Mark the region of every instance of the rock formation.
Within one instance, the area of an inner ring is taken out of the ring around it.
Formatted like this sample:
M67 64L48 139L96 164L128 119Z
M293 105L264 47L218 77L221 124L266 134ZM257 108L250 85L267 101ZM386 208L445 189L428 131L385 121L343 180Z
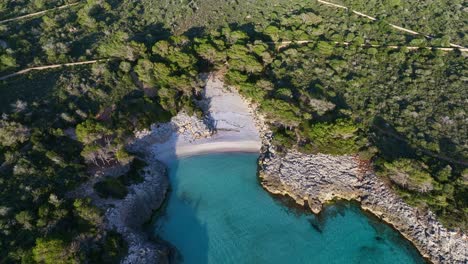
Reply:
M168 249L163 245L150 241L149 235L142 230L144 223L150 220L156 209L160 208L165 198L169 183L167 178L165 166L157 161L151 161L150 165L144 168L142 175L144 179L143 183L136 184L129 187L129 193L123 200L113 200L112 206L108 206L105 217L109 229L114 229L122 235L128 244L128 254L122 262L124 264L135 264L168 263Z
M260 162L260 175L263 187L270 192L276 194L288 195L301 205L307 204L314 213L320 213L324 204L336 199L353 200L360 202L362 208L374 214L384 221L394 226L398 231L415 245L422 255L434 263L463 264L468 262L468 239L465 234L451 231L442 226L431 211L418 209L408 205L371 171L360 169L358 160L352 156L306 155L295 151L291 151L283 156L272 154L268 152L263 153Z

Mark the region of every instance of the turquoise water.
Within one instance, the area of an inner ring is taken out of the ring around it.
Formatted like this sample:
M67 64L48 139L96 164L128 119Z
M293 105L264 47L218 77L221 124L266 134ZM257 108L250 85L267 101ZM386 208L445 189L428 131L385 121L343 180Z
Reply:
M205 155L181 159L170 165L170 177L172 190L165 211L155 224L155 234L176 247L178 251L176 262L191 263L285 263L291 264L300 263L351 263L399 263L425 263L413 247L394 230L362 212L355 204L343 203L328 207L318 217L301 210L289 209L284 203L271 196L261 188L256 176L256 155L234 153Z

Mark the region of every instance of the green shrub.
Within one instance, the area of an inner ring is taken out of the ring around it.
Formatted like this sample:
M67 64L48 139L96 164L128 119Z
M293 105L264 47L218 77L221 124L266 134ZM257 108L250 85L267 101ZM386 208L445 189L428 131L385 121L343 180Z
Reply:
M119 181L118 179L109 177L102 181L98 182L94 185L94 188L100 197L104 198L108 198L110 197L118 199L122 199L126 196L128 192L126 186Z
M60 264L73 263L77 263L77 260L72 258L67 251L67 246L65 242L59 239L46 239L40 238L36 240L36 245L33 249L33 256L34 260L38 263L51 264Z
M118 232L111 231L107 233L103 246L102 254L100 257L99 263L119 263L122 257L126 255L128 250L128 246L126 242Z
M138 158L135 158L131 163L129 171L125 174L118 177L118 179L121 183L125 185L129 185L142 182L143 181L143 177L141 175L142 169L148 165L146 162Z
M359 130L358 126L348 119L339 119L332 123L317 123L306 129L305 133L307 138L315 151L316 152L325 153L335 155L355 154L366 144L366 140L358 134Z

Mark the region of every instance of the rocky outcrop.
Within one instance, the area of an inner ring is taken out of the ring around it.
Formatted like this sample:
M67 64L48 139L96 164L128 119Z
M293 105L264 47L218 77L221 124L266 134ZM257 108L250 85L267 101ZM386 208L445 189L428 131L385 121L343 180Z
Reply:
M132 185L129 189L129 194L122 200L115 200L107 210L105 214L108 229L114 229L122 235L128 244L128 256L121 262L125 264L154 263L168 263L168 249L163 245L155 243L149 240L148 234L142 230L142 226L150 219L156 209L160 208L165 198L168 187L168 181L165 166L157 161L151 161L150 165L144 168L142 175L144 180L141 184Z
M102 198L97 194L93 187L95 183L101 180L105 177L116 177L124 174L129 171L129 166L116 166L99 170L95 173L93 178L68 194L68 198L90 198L93 204L101 209L105 212L103 227L106 230L114 230L121 234L127 243L128 247L128 253L122 263L127 264L138 264L167 263L170 248L162 244L156 243L151 240L149 233L143 230L143 225L150 220L155 211L160 208L165 199L169 183L165 165L156 160L152 160L150 156L145 159L148 164L140 174L144 178L141 183L132 185L128 187L128 194L124 199ZM146 150L141 149L142 152Z
M124 237L128 244L128 254L121 264L138 264L169 263L169 253L171 249L164 243L155 243L149 240L149 233L143 231L142 227L146 222L150 220L155 211L160 208L165 198L169 185L166 169L166 165L158 160L158 154L153 151L154 146L164 144L168 145L166 151L174 151L175 145L171 142L175 137L180 138L188 142L211 137L212 133L210 129L204 121L194 116L190 116L182 112L172 118L170 122L153 124L150 129L136 132L133 141L128 144L127 148L133 152L142 153L146 156L146 161L149 165L145 167L142 175L144 179L142 183L133 185L129 188L129 194L122 200L115 200L112 205L107 207L106 218L108 225L108 229L115 229Z
M155 145L172 144L168 147L171 147L173 152L176 145L176 140L187 142L193 142L200 139L210 138L213 133L212 128L206 123L209 123L195 116L188 116L185 112L181 112L172 118L170 122L164 123L158 123L151 125L150 129L135 132L135 141L130 146L130 150L139 151L143 150L148 153L151 151L151 147Z
M324 204L336 199L355 200L360 202L362 208L369 211L388 223L392 225L418 248L422 255L434 263L460 264L468 262L468 239L466 234L454 232L445 228L437 221L435 216L431 211L418 209L408 205L371 171L360 169L358 160L352 156L308 155L292 151L283 156L273 155L266 150L262 155L259 174L265 189L272 193L291 196L298 204L303 205L307 204L314 213L320 213Z

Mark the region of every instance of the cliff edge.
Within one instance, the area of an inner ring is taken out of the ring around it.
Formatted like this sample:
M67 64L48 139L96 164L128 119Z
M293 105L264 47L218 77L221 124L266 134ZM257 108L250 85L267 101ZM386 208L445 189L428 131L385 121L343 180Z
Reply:
M421 210L408 205L371 171L359 169L359 160L352 156L333 156L321 154L315 155L308 155L294 151L290 151L283 156L266 153L262 154L259 173L263 187L272 193L291 196L298 204L303 205L307 204L314 213L319 213L325 204L335 199L354 200L360 202L362 208L372 213L384 221L390 224L415 245L422 255L434 263L463 264L468 262L468 239L466 234L451 231L442 226L437 220L434 213L429 210Z

